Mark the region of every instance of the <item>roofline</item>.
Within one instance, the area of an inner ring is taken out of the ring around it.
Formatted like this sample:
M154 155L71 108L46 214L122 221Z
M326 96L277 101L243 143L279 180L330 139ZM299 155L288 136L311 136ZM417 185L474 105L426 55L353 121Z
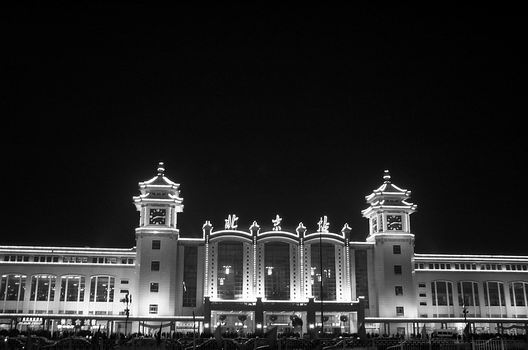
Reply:
M429 259L444 260L481 260L485 259L504 260L524 260L528 261L528 256L499 255L481 255L459 254L421 254L415 253L414 256L416 260L416 258L425 260Z
M69 247L47 246L0 246L0 252L5 253L34 252L42 253L46 252L51 253L103 253L117 254L115 253L124 254L136 254L135 247L129 248L102 248L80 247Z

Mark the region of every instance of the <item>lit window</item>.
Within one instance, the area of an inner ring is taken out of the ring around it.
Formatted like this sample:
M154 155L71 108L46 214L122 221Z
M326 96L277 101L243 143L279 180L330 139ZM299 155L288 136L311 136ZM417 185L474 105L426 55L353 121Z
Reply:
M158 312L158 305L156 304L150 304L149 307L149 313L152 314L157 314Z
M159 283L153 282L151 283L150 284L150 292L158 292L159 290Z
M401 286L395 286L395 295L403 295L403 287Z

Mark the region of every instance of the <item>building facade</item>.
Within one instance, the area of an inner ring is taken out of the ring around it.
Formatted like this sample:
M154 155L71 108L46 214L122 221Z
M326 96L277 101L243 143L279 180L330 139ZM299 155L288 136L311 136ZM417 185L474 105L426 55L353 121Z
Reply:
M114 332L189 331L193 329L208 332L220 325L230 332L263 332L270 327L278 326L280 331L308 332L323 326L326 332L355 333L363 324L367 332L392 334L430 332L437 328L451 328L461 331L468 321L475 332L526 332L528 325L528 256L416 254L410 220L417 206L409 201L411 192L394 185L387 170L381 186L365 197L367 206L362 212L369 225L366 241L350 241L351 228L346 223L338 230L323 215L313 231L300 222L295 230L283 229L279 214L262 227L255 221L247 227L240 227L236 214L229 214L218 230L206 220L200 238L191 238L178 230L178 214L184 210L179 185L166 178L164 166L160 162L155 177L139 184L139 194L132 199L139 213L135 247L123 249L22 246L0 246L0 328L45 328L53 331L96 328Z

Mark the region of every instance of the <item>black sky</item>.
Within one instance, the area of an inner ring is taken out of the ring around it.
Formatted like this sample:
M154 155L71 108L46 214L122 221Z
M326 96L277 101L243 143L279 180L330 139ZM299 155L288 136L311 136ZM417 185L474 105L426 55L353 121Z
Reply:
M153 177L158 160L166 162L167 176L181 185L185 208L179 222L183 235L199 234L205 219L220 229L227 214L236 213L243 228L255 220L265 227L278 212L284 219L283 226L294 228L300 221L313 230L320 216L328 214L332 229L340 229L345 222L352 226L354 239L364 240L368 225L359 212L366 207L364 197L381 184L383 169L390 169L394 184L411 190L419 211L412 216L412 228L416 236L417 253L527 254L524 191L526 155L525 129L521 120L526 117L526 88L525 19L521 17L494 17L474 13L470 16L376 15L358 11L275 8L272 12L235 7L216 9L148 8L136 5L83 8L16 8L2 10L3 34L2 77L5 92L1 98L3 120L2 137L3 228L1 244L132 247L138 218L131 198L138 193L137 183Z

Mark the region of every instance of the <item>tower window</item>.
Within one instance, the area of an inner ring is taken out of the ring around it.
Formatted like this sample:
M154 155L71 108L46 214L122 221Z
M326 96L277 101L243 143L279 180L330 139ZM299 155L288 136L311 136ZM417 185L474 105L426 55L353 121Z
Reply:
M159 271L160 269L160 262L158 261L152 261L151 264L151 271Z
M395 295L403 295L403 287L401 286L395 286Z
M401 275L402 273L402 266L400 265L394 265L394 273L397 275Z
M393 245L393 254L401 254L401 246L399 245Z
M153 282L151 283L150 284L150 292L158 292L159 290L159 283Z
M404 316L404 307L402 306L396 306L396 315L399 316Z
M157 314L158 312L158 305L156 304L150 304L149 307L149 313L152 314Z
M153 240L152 243L152 249L155 250L159 250L161 245L161 241L159 240Z

